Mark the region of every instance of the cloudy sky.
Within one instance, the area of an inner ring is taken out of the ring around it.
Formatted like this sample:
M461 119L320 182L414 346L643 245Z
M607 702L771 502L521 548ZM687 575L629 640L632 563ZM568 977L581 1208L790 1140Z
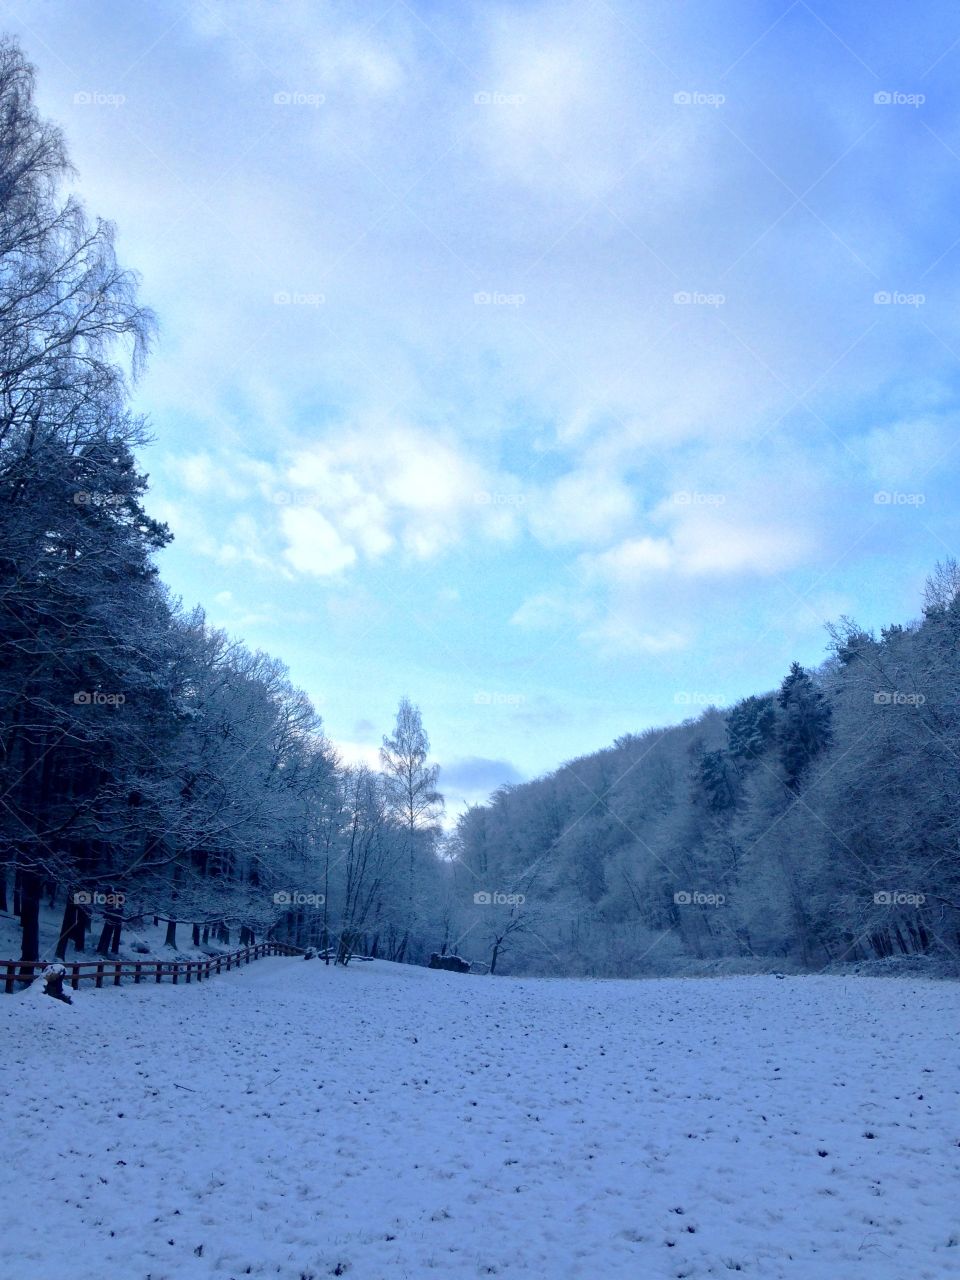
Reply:
M168 583L218 624L285 659L348 758L373 755L403 693L421 705L452 807L642 729L775 685L793 658L815 665L824 656L824 622L847 612L872 627L917 615L925 573L960 548L960 427L956 411L960 341L960 15L954 5L723 0L484 4L219 0L15 0L0 11L38 68L40 107L64 126L89 209L118 223L120 251L161 320L161 343L135 394L156 438L144 456L154 511L177 535L160 566Z

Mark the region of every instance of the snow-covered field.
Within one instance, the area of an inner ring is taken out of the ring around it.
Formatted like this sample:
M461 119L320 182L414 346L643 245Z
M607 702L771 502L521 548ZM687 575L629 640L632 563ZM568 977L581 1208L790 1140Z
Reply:
M541 1280L728 1276L737 1272L757 1280L923 1280L960 1275L960 1088L957 1066L960 989L953 983L820 977L608 982L467 977L375 962L338 970L302 960L269 959L203 985L81 990L71 1008L31 992L1 999L6 1176L0 1231L2 1280L177 1280L348 1275L354 1280L493 1276Z

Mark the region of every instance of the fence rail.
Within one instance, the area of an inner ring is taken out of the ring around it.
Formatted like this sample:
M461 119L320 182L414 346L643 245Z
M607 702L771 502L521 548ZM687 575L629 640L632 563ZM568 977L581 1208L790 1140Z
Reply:
M152 981L159 984L166 977L176 984L182 979L188 984L193 980L200 981L270 955L303 955L300 949L285 943L268 941L255 944L230 953L209 957L203 960L170 960L124 961L107 959L77 962L54 961L65 969L64 981L77 990L82 980L94 980L96 988L101 988L106 980L109 985L120 986L122 977L132 977L135 984ZM28 984L52 962L44 961L30 962L7 960L0 962L0 970L5 971L4 990L7 994L14 993L15 983Z

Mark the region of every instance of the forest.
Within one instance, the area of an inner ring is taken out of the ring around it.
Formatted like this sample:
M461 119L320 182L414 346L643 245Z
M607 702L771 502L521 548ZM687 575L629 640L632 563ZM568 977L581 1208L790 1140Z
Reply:
M147 482L136 457L148 440L147 425L129 411L130 387L154 338L155 318L138 300L136 277L115 260L113 226L89 219L82 205L65 191L71 170L62 134L36 112L33 71L15 43L0 44L0 767L0 911L12 911L22 924L22 960L38 959L40 904L63 912L55 955L92 946L116 954L127 922L151 916L166 922L166 944L175 948L188 928L194 944L242 942L277 931L349 957L362 930L377 935L379 953L396 960L423 958L427 926L414 920L413 882L421 890L440 873L434 851L440 802L417 709L403 702L379 772L340 766L308 698L291 684L283 664L207 625L202 609L185 609L161 584L152 557L172 535L143 508Z
M939 564L928 582L921 619L910 625L890 625L876 638L848 618L831 627L830 656L816 672L794 663L778 689L745 698L726 711L713 708L679 726L623 735L611 748L564 765L549 777L506 789L462 817L455 836L458 858L487 885L525 899L521 905L504 910L490 941L500 939L523 972L629 976L641 973L749 971L764 961L805 971L922 955L954 973L960 948L960 571L954 561Z
M220 946L266 936L313 948L343 964L359 953L422 965L433 954L459 954L487 972L619 976L772 965L808 969L921 954L950 963L960 947L960 572L952 560L935 568L919 620L872 635L847 618L832 628L830 656L817 671L793 665L780 686L670 728L625 734L604 751L569 762L545 778L504 788L445 827L437 770L417 705L405 697L384 739L379 770L342 763L311 704L280 661L208 625L201 607L185 607L160 581L154 559L172 533L149 515L142 461L151 428L129 408L131 387L155 337L155 318L139 299L137 278L116 260L112 225L91 218L69 189L71 169L62 134L36 110L33 71L14 42L0 46L0 908L20 920L23 961L40 959L40 910L61 912L56 957L87 949L117 954L127 925L151 917L166 924L166 945Z

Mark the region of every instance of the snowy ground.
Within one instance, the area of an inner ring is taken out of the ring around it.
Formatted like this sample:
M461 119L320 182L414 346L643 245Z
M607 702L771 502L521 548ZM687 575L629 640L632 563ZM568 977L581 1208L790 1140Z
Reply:
M347 1275L353 1280L494 1276L538 1280L728 1276L736 1271L756 1280L930 1280L960 1275L960 1089L957 1066L960 989L953 983L820 977L608 982L467 977L375 962L340 970L301 960L269 959L203 985L82 990L70 1009L32 991L0 999L7 1189L0 1212L1 1280L176 1280Z

